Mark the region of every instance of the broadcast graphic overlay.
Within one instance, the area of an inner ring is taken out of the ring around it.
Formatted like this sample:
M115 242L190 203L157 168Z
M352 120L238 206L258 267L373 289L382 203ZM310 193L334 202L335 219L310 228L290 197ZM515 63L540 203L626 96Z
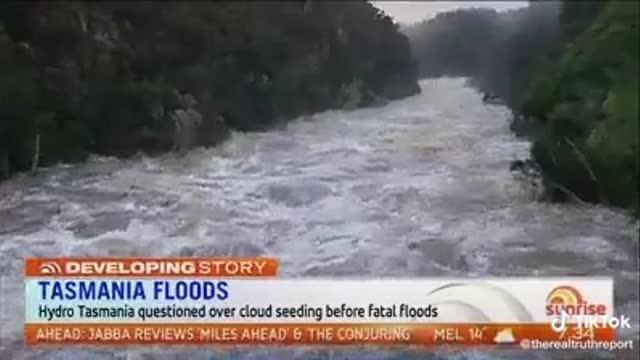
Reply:
M102 345L157 344L368 345L392 345L435 346L439 345L518 346L524 341L559 341L567 338L575 342L615 340L616 323L610 323L613 316L613 280L608 278L546 278L428 279L278 279L278 259L257 257L253 258L31 258L25 259L25 342L30 345L63 344L98 344ZM582 313L604 319L588 329L580 322Z

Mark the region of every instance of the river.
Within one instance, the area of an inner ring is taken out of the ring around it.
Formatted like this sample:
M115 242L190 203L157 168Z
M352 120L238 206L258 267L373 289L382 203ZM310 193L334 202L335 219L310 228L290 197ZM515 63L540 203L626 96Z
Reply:
M621 211L595 206L534 202L529 186L509 172L509 161L527 156L529 143L512 135L508 129L509 110L501 106L483 104L481 94L466 86L464 78L421 81L422 93L381 107L346 111L330 111L298 119L282 129L262 133L236 134L222 146L149 158L140 156L125 160L99 157L79 165L62 165L38 171L35 175L22 175L0 184L0 359L242 359L495 359L550 359L549 354L494 352L465 352L449 358L444 352L429 354L346 350L325 352L308 349L227 350L134 348L130 349L28 349L22 344L23 304L23 257L72 255L153 256L273 255L281 259L281 276L401 276L486 276L604 275L615 276L617 311L632 316L634 329L623 337L638 337L638 258L637 225Z

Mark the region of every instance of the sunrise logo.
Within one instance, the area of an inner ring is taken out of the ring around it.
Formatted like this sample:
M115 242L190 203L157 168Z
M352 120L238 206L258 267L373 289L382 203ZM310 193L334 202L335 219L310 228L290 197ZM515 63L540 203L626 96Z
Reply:
M589 303L579 290L572 286L564 285L556 287L552 290L547 297L546 314L550 316L569 315L567 316L584 315L604 315L607 313L607 309L606 305Z

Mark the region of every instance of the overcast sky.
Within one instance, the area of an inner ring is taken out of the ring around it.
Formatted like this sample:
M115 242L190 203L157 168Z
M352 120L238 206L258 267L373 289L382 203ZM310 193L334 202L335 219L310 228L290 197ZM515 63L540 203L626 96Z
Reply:
M527 6L527 1L371 1L375 6L383 10L385 13L394 18L395 22L406 24L411 24L434 17L437 13L449 11L462 8L472 8L476 7L491 8L501 11Z

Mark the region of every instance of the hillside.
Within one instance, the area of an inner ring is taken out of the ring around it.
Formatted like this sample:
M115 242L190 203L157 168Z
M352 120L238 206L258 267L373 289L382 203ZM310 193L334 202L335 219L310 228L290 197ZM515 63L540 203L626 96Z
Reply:
M473 84L483 91L499 96L515 113L513 129L533 139L532 157L542 171L547 195L552 199L597 202L638 210L638 2L530 2L529 7L504 13L480 9L461 10L444 14L406 30L422 77L455 76L470 77Z
M265 129L301 114L333 108L365 106L385 99L393 99L417 93L416 68L411 59L408 42L389 17L365 1L341 3L302 2L26 2L9 1L0 4L0 180L15 172L63 161L83 160L90 153L113 155L130 155L140 150L151 152L219 143L232 130L248 131Z

